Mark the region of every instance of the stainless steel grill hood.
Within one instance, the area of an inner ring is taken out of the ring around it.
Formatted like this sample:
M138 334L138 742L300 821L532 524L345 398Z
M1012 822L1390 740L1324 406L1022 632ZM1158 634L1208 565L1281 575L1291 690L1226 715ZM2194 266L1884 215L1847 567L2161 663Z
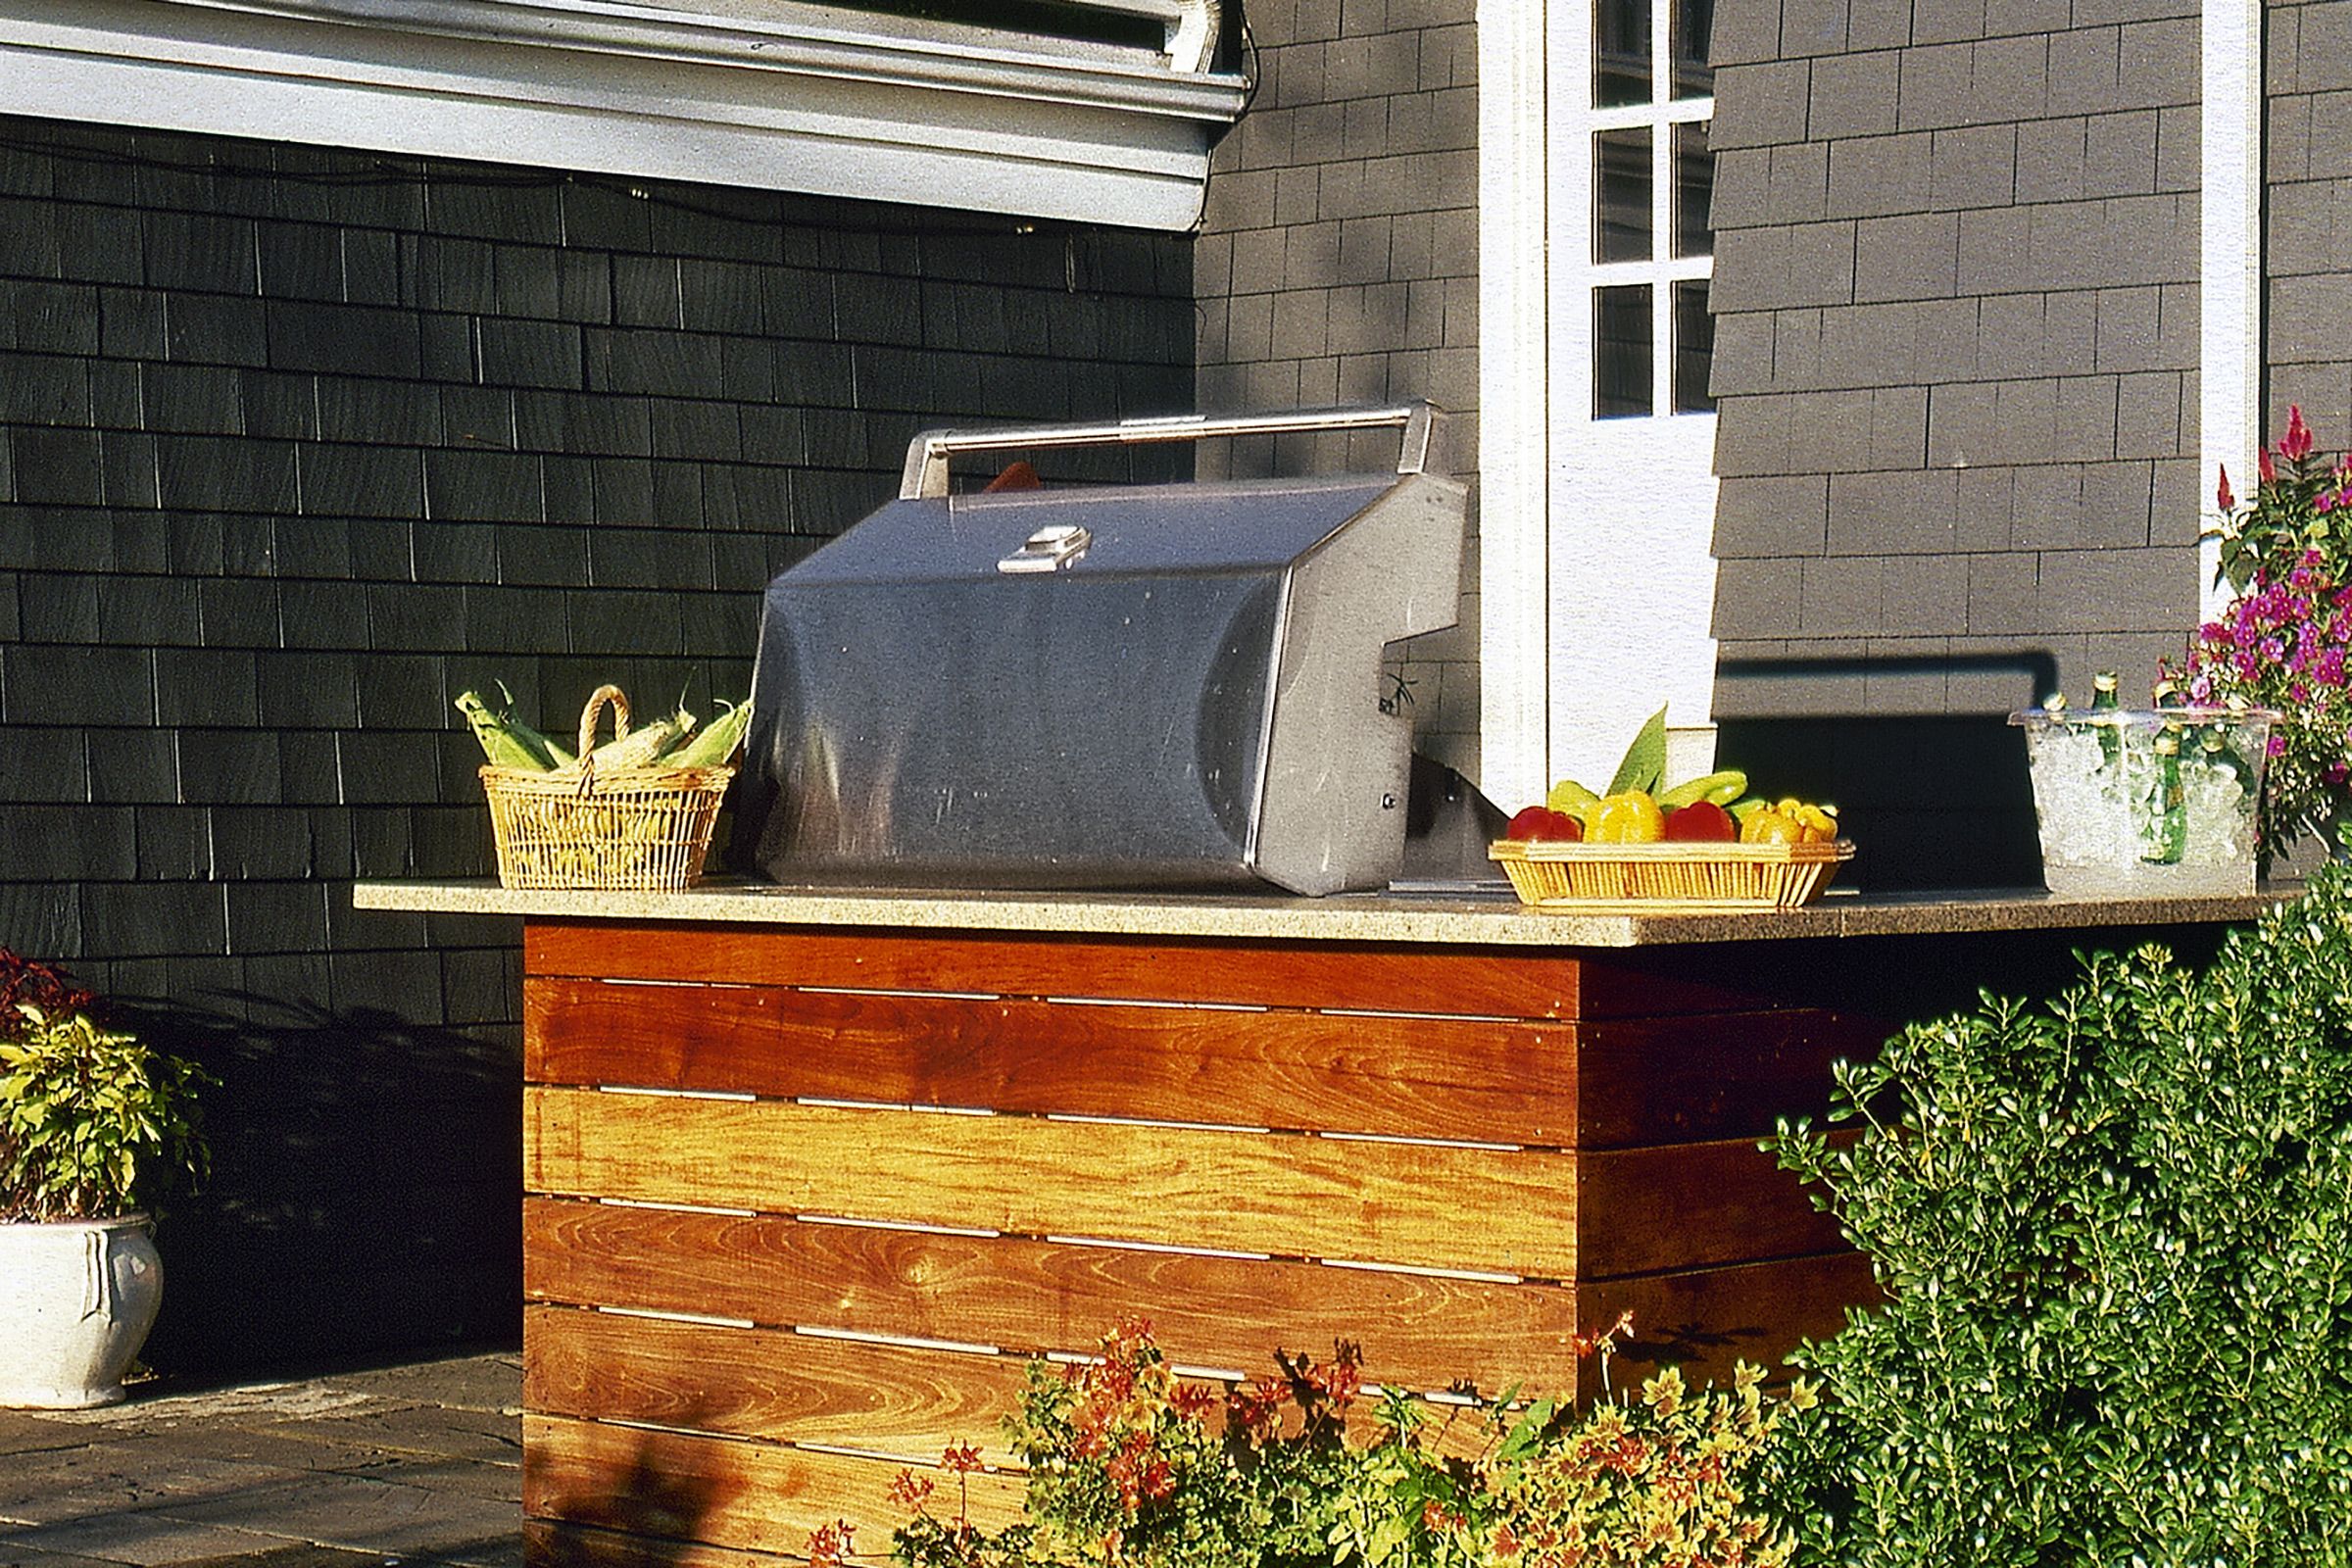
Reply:
M1432 410L1410 407L924 435L912 443L901 495L769 585L762 618L746 774L737 808L736 858L778 882L1049 889L1280 886L1305 895L1382 887L1398 870L1411 735L1406 717L1382 710L1384 645L1453 623L1457 612L1466 489L1425 469ZM953 454L1394 426L1402 438L1396 472L1141 486L1082 486L949 495L947 464Z

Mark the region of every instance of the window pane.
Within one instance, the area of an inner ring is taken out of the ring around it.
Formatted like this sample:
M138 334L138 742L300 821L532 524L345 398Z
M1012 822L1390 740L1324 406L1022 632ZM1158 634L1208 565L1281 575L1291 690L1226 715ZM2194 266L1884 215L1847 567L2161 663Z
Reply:
M1675 124L1673 147L1675 175L1673 254L1680 258L1711 255L1711 212L1712 157L1708 147L1708 127L1705 122Z
M1713 0L1672 0L1673 97L1681 99L1712 96L1712 73L1709 67Z
M1646 127L1594 133L1594 193L1593 259L1597 262L1644 261L1652 259L1650 130Z
M1651 98L1651 44L1649 0L1595 0L1593 35L1595 52L1593 99L1595 106L1606 107L1648 102Z
M1652 366L1651 286L1646 284L1594 289L1594 417L1645 416L1652 414Z
M1709 286L1705 280L1691 280L1673 283L1673 377L1674 407L1677 412L1712 412L1716 406L1709 389L1713 327L1708 308Z

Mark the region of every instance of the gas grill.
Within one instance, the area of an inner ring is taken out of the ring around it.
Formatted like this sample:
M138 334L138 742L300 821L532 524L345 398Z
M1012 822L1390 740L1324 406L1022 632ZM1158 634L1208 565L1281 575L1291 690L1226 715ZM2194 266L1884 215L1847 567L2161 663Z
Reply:
M1280 888L1310 895L1384 887L1397 872L1404 830L1410 725L1383 686L1386 645L1451 624L1457 615L1466 488L1426 468L1433 409L1415 406L927 433L911 443L900 495L772 582L764 599L747 760L736 810L735 859L781 883L1031 889ZM949 464L955 456L1396 427L1401 451L1394 472L1121 486L1091 484L951 493Z

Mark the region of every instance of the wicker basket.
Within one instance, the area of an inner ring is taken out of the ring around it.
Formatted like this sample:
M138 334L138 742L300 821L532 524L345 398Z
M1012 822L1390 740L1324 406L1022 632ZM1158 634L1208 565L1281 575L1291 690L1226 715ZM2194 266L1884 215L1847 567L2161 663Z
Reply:
M501 881L509 889L674 891L686 888L701 874L725 790L735 771L732 766L537 770L486 765L480 771L492 818ZM617 735L628 731L628 704L617 688L606 686L591 697L581 718L578 756L591 755L600 708L612 704Z
M1636 905L1644 912L1720 912L1794 908L1816 899L1855 849L1849 840L1791 845L1673 842L1619 844L1504 840L1491 844L1490 857L1503 866L1523 904L1549 910L1621 912Z

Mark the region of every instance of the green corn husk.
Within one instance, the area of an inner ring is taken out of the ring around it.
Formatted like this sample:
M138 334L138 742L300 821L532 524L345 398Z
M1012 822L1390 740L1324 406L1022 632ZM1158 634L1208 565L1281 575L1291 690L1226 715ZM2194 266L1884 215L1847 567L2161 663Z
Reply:
M687 767L712 767L726 765L733 758L747 733L752 711L749 700L739 704L725 705L726 710L696 733L676 750L662 759L664 762Z
M504 710L492 709L476 691L466 691L453 705L462 713L492 765L548 771L567 764L568 757L559 762L553 745L542 735L512 720Z
M664 755L684 742L698 724L697 716L681 707L670 714L658 718L595 749L587 760L587 767L596 772L649 766L664 760Z

